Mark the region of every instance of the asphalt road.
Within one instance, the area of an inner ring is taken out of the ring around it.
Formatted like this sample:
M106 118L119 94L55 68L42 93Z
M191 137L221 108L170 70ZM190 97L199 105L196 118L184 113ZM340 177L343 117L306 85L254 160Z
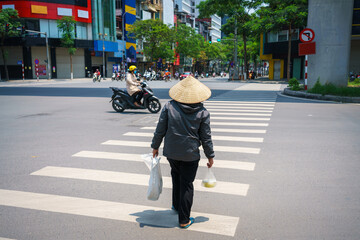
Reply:
M124 87L124 82L107 81L96 83L86 80L43 82L22 82L0 83L0 238L11 239L214 239L359 239L360 233L360 137L360 105L313 101L280 96L278 91L286 85L263 83L235 83L220 79L206 79L201 80L212 89L212 97L204 104L210 110L216 156L213 170L219 183L212 190L196 185L193 210L196 223L187 230L177 228L176 215L171 209L171 189L169 183L169 167L164 157L161 166L164 179L164 189L158 201L150 201L146 199L147 184L149 172L139 156L150 152L151 135L160 114L152 114L145 110L127 110L123 113L116 113L109 102L111 94L109 86ZM163 104L169 100L168 89L177 82L156 82L148 83ZM200 166L196 179L202 180L206 172L206 167Z

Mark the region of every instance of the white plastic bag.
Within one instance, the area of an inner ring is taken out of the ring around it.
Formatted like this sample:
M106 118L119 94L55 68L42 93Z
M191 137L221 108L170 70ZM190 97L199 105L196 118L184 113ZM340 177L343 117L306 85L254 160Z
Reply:
M162 191L163 184L161 171L160 164L160 158L158 157L152 158L152 154L144 154L146 155L142 155L142 157L147 166L148 166L150 170L150 174L149 185L147 193L147 199L155 201L158 200L160 195ZM149 156L150 155L150 159Z
M215 187L216 185L216 179L213 172L212 172L211 168L208 168L208 170L205 177L202 182L202 186L209 188Z

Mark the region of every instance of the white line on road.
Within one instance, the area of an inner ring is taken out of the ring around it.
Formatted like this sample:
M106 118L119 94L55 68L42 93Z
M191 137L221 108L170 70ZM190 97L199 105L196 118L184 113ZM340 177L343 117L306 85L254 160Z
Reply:
M265 104L274 102L273 103L277 102L275 101L277 100L272 98L266 101L261 102L257 101L215 101L209 100L211 101L206 101L205 104L210 103L218 103L223 104L221 103L228 104L234 104L251 103L263 103ZM254 98L254 100L258 100L258 98Z
M73 197L17 191L0 189L0 205L28 209L83 216L92 217L130 222L143 225L148 225L174 228L178 227L178 215L168 209L149 206L129 204L116 202L98 200ZM192 216L195 217L196 223L191 226L187 231L195 231L234 237L239 220L238 217L211 214L196 212L192 212ZM203 221L196 221L197 217Z
M222 115L237 116L270 116L273 114L269 114L253 113L231 113L217 112L211 111L211 116L216 115L220 115L224 116Z
M241 117L220 117L214 116L216 117L211 117L211 119L218 120L240 120L257 121L270 121L270 118L257 118Z
M221 132L238 133L250 133L261 134L265 134L266 132L266 130L262 130L244 129L239 129L221 128L211 128L211 131L214 132ZM154 130L157 128L155 127L143 127L140 129L145 130Z
M270 110L259 110L243 109L231 109L215 108L206 108L206 109L211 112L210 113L210 115L212 111L217 112L247 112L264 113L271 113L274 111Z
M268 107L274 107L275 105L276 104L267 103L269 104L263 103L253 103L255 102L249 103L235 103L231 104L225 103L212 103L208 102L204 104L206 106L204 107L211 106L220 106L218 107L223 106L251 106Z
M273 107L245 107L229 106L210 106L210 108L215 109L215 108L226 109L249 109L258 110L256 109L263 110L272 110L275 108ZM208 109L207 106L206 108Z
M250 142L263 142L263 138L245 137L241 137L223 136L218 136L214 135L213 137L212 135L212 140L231 141ZM127 136L145 137L153 137L154 134L153 133L137 132L128 132L122 135Z
M252 148L238 147L218 146L214 146L214 151L225 152L247 153L252 154L258 154L260 153L260 149L258 148ZM119 146L138 147L146 147L150 149L150 142L130 141L113 140L109 140L101 144L106 145L115 145ZM161 148L163 145L162 143Z
M213 126L217 125L234 126L251 126L262 127L266 127L270 124L266 123L248 123L232 122L217 122L211 121L210 125Z
M114 183L136 185L144 186L148 186L149 180L149 174L140 174L120 172L77 168L59 167L47 166L35 172L31 173L31 175L52 177L65 178L86 180L95 181ZM194 182L194 187L195 191L217 193L241 196L246 196L249 188L248 184L237 183L229 182L217 181L216 187L212 188L208 188L201 186L202 180L196 178ZM171 177L163 176L163 188L172 188L172 182Z
M90 158L99 159L107 159L123 161L128 161L143 162L140 154L133 154L121 153L111 152L89 151L81 151L71 156L76 157ZM249 162L231 161L218 159L216 158L214 163L213 168L221 168L241 170L250 171L254 171L255 167L255 163ZM208 159L201 159L199 163L200 167L207 167L206 162L207 164ZM159 156L163 159L160 163L169 165L168 161L163 156Z

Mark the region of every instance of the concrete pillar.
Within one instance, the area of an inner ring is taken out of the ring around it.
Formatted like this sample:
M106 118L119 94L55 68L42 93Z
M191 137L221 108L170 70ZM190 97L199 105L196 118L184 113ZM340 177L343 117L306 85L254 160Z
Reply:
M314 30L315 34L316 50L316 55L309 55L308 66L308 85L310 89L316 82L319 77L321 84L332 83L338 86L346 86L349 72L350 49L351 45L351 33L353 9L354 0L309 0L308 27Z

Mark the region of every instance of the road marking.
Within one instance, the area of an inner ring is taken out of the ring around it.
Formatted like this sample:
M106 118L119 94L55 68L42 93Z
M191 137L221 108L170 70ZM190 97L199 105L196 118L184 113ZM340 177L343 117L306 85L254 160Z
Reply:
M14 207L43 211L92 217L130 222L138 224L174 228L178 228L178 215L169 209L149 206L130 204L115 202L65 196L36 193L0 189L0 205ZM239 218L230 216L202 213L192 211L192 215L195 219L196 223L191 226L187 231L194 231L229 236L234 237L239 220Z
M222 132L239 133L248 133L265 134L266 132L266 130L262 130L244 129L237 129L219 128L211 128L211 132ZM145 130L154 130L157 128L155 127L143 127L140 129Z
M103 182L125 184L144 186L148 186L149 180L149 174L140 174L120 172L77 168L59 167L48 166L34 172L30 175L64 178L77 179ZM248 184L237 183L229 182L217 181L216 187L212 188L206 188L201 186L202 180L198 179L194 179L194 187L195 191L216 193L233 195L242 196L246 196L249 188ZM163 182L163 188L167 188L172 189L172 181L171 177L162 176Z
M273 107L247 107L241 106L243 107L231 106L210 106L210 108L215 109L215 108L226 109L249 109L258 110L256 109L263 110L272 110L275 108Z
M247 153L252 154L258 154L260 153L260 149L258 148L252 148L238 147L218 146L214 146L214 151L225 152ZM101 144L106 145L115 145L119 146L138 147L146 147L150 149L150 142L130 141L113 140L109 140ZM161 148L163 145L164 144L161 144Z
M265 113L271 113L274 111L270 110L259 110L243 109L230 109L214 108L206 108L206 109L211 112L210 113L210 115L212 111L217 112L248 112Z
M4 238L0 237L0 240L15 240L17 239Z
M258 103L236 103L232 104L224 103L205 103L205 107L210 106L230 106L228 107L233 106L254 106L269 107L273 107L276 105L274 104L267 103L269 104L263 103L264 104Z
M216 117L211 117L211 119L220 120L240 120L257 121L270 121L270 118L256 118L240 117L218 117L214 116Z
M214 135L216 136L212 136L212 140L231 141L250 142L263 142L263 138L245 137L241 137L223 136L218 136ZM145 137L153 137L154 135L153 133L137 132L128 132L122 135L127 136Z
M111 152L89 151L81 151L71 156L76 157L90 158L99 159L107 159L123 161L128 161L143 162L140 154L130 154ZM225 160L221 160L216 158L214 163L213 168L221 168L241 170L250 171L254 171L255 167L255 163L249 162L231 161ZM203 167L207 167L207 159L200 159L199 166ZM160 163L169 165L168 161L163 156L159 156L163 159Z
M210 125L212 126L213 125L219 125L236 126L253 126L262 127L266 127L270 124L266 123L247 123L231 122L217 122L211 121Z
M234 104L251 103L265 103L265 104L273 102L274 103L276 103L276 99L270 99L269 101L265 101L261 102L257 101L211 101L213 100L207 101L205 102L205 106L208 103L218 103L223 104L221 103L228 104ZM254 98L255 100L259 98Z
M220 115L224 116L222 115L237 116L270 116L273 114L269 114L253 113L231 113L217 112L211 111L211 115L213 116L214 115Z

